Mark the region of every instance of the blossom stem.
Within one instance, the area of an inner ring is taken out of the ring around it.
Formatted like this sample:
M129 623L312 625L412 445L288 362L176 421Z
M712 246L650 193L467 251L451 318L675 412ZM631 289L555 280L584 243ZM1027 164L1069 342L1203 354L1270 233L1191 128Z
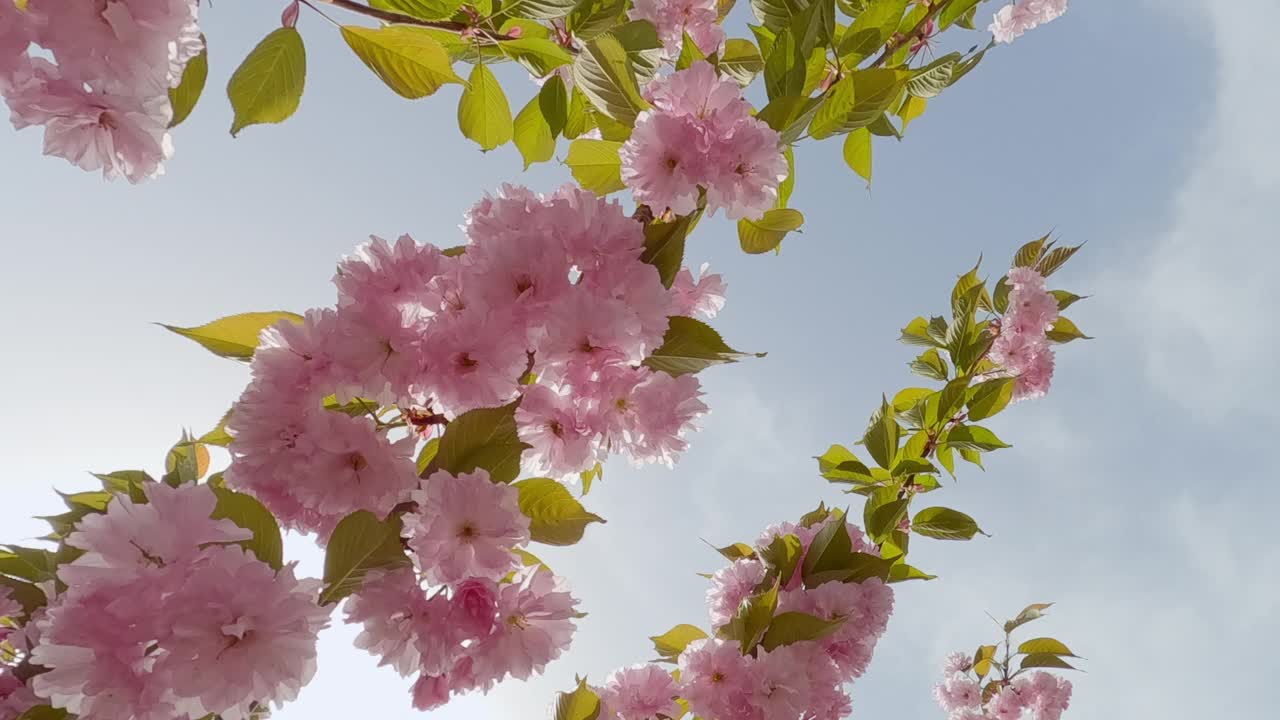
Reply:
M377 19L390 24L410 25L438 29L461 34L467 32L473 32L493 41L516 39L506 34L496 33L461 22L424 20L407 14L376 8L351 0L316 0L354 13Z
M874 68L883 65L899 48L908 43L913 42L923 35L931 21L946 7L954 0L934 0L925 16L906 34L895 34L886 45L883 53L867 67Z

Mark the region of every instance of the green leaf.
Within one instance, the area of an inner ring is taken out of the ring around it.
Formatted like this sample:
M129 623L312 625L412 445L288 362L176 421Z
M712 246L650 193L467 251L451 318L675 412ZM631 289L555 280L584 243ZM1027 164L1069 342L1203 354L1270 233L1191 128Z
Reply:
M643 364L653 370L665 372L673 376L695 373L717 364L736 362L753 354L740 352L729 347L715 330L698 320L682 316L672 316L663 343ZM755 357L764 357L765 353L755 353Z
M165 456L165 474L161 480L173 487L197 482L207 472L210 460L208 449L194 440L185 430L181 438Z
M432 438L424 444L416 460L416 466L417 474L422 477L438 453L440 441L440 438Z
M774 617L760 644L767 651L771 651L779 647L796 643L814 641L830 636L844 624L845 619L826 620L803 612L785 612Z
M756 45L745 39L731 38L726 41L724 48L720 53L718 66L721 74L728 76L744 88L750 85L758 74L764 70L765 63L760 51Z
M1057 655L1048 653L1033 653L1024 656L1021 661L1019 669L1042 668L1068 669L1072 670L1077 669Z
M1050 330L1046 331L1046 337L1051 341L1057 343L1067 343L1077 339L1094 339L1086 335L1070 320L1064 317L1059 317L1054 323Z
M197 438L197 442L207 445L226 447L231 443L233 439L227 432L226 427L231 415L232 411L228 410L222 417L217 425L211 430Z
M1058 307L1060 311L1064 311L1069 307L1079 301L1088 297L1086 296L1081 296L1062 290L1050 290L1050 294L1054 296L1058 303Z
M801 574L805 587L812 588L832 579L840 579L840 575L845 568L852 549L852 540L848 532L845 513L837 510L812 540L801 564Z
M810 126L810 133L818 139L868 126L890 108L901 90L904 73L897 70L882 68L853 71L839 81L828 91L827 100L815 115Z
M968 420L975 421L985 419L995 415L1005 408L1011 400L1016 380L1012 378L998 378L991 380L985 381L974 386L968 401Z
M569 103L564 132L565 138L574 139L596 127L595 114L591 111L589 103L580 90L573 88L569 93Z
M854 67L862 60L876 52L885 45L898 28L907 6L907 0L873 0L864 11L858 14L850 28L845 32L839 47L838 52L844 65Z
M947 381L949 377L949 370L947 362L940 354L937 349L928 349L909 364L913 372L928 378L941 381Z
M1048 251L1038 263L1036 268L1041 275L1047 278L1059 269L1077 252L1084 246L1082 245L1071 247L1058 247Z
M1046 243L1051 235L1047 234L1040 238L1025 244L1016 252L1013 262L1013 267L1035 267L1039 262L1045 249Z
M962 448L957 448L962 458L963 459L985 470L982 461L980 451L973 449L974 448L960 447Z
M787 145L784 150L784 156L787 162L787 177L778 185L778 196L776 206L779 208L786 208L794 190L795 182L795 164L793 146Z
M222 357L244 360L249 360L258 345L261 331L278 322L285 320L297 323L303 322L303 317L294 313L283 311L272 311L268 312L252 312L224 317L200 326L187 328L168 325L161 325L166 329L195 341L213 353Z
M565 162L569 167L573 176L583 188L602 196L625 188L620 176L621 166L620 151L623 143L612 141L581 138L572 141Z
M688 215L680 216L669 222L662 223L652 222L645 226L645 246L641 257L641 261L655 266L658 270L663 287L670 288L683 263L686 239L701 217L702 210Z
M175 127L184 121L191 113L198 101L206 84L208 72L208 60L207 43L200 53L190 60L185 67L181 80L177 86L169 89L168 93L172 111L172 118L169 124L170 129ZM201 39L204 45L204 38L202 34Z
M30 708L18 716L16 720L65 720L70 717L67 710L60 708L55 708L49 705L38 705Z
M530 533L533 541L551 545L565 546L575 544L581 540L588 525L593 522L604 523L605 519L587 511L577 499L558 481L548 478L532 478L513 484L519 493L520 511L530 519Z
M530 37L522 37L517 39L502 41L498 44L504 53L526 68L536 77L545 77L559 67L570 64L573 60L573 56L556 42L544 38Z
M353 51L375 75L394 91L405 98L416 99L429 96L447 83L463 83L462 79L453 71L450 57L435 36L428 29L404 25L391 25L379 28L343 26L340 33Z
M825 96L811 98L803 95L795 95L773 99L757 114L757 118L779 132L783 143L793 143L801 136L825 101Z
M305 51L301 36L295 28L281 27L267 35L249 54L233 74L227 86L227 93L234 111L234 117L231 129L232 137L247 126L266 123L279 123L291 116L299 106L304 87L306 70Z
M964 406L970 380L969 376L962 376L950 381L940 392L938 403L937 415L938 419L952 419Z
M976 7L981 0L953 0L941 10L938 15L938 30L945 30L957 20Z
M682 44L682 48L676 63L677 70L687 69L696 62L704 61L706 57L693 39L685 32L683 36Z
M1045 615L1045 611L1052 607L1053 603L1033 603L1022 610L1014 619L1009 621L1004 624L1003 628L1006 633L1011 633L1019 627L1042 617Z
M975 653L973 665L973 669L980 679L989 673L996 653L997 647L994 645L981 645Z
M925 66L914 71L906 85L907 90L910 95L919 98L931 98L937 96L944 89L949 86L955 67L962 56L957 51L944 56Z
M716 548L717 552L728 560L733 561L746 558L754 558L756 554L753 547L741 542L722 547Z
M751 0L751 7L754 15L766 29L778 31L790 25L795 17L801 14L810 5L810 0Z
M871 132L866 128L857 128L850 132L846 137L843 148L843 156L847 165L856 173L866 181L868 188L872 181L872 151Z
M487 65L477 64L471 72L467 87L463 90L458 107L458 123L463 135L479 144L483 151L489 151L510 141L513 136L513 122L508 101L497 79Z
M951 304L954 318L959 319L971 316L977 306L977 301L984 289L984 285L977 273L981 264L981 257L971 270L959 277L953 289L951 297Z
M770 570L777 572L778 579L783 587L787 586L791 581L798 566L804 549L798 537L793 534L784 534L773 539L768 547L760 553L760 558Z
M765 61L764 71L766 91L770 100L787 97L804 95L804 89L806 74L806 56L799 41L788 28L779 33L774 43L772 50Z
M278 570L283 567L283 545L280 527L270 511L253 497L221 488L212 488L217 500L217 504L211 516L214 519L228 519L240 527L253 533L252 539L238 543L251 552L261 561Z
M564 132L568 117L569 107L569 94L562 78L558 75L552 75L544 83L538 95L538 100L541 113L550 130L553 139Z
M540 96L534 96L514 119L514 142L521 154L526 171L532 164L550 160L555 153L556 141L552 128L543 114Z
M925 572L908 564L902 562L894 565L891 569L889 576L886 582L891 584L913 580L924 580L926 581L936 579L937 576Z
M509 483L519 476L521 453L530 446L519 439L514 417L516 403L494 408L478 408L465 412L450 422L440 439L438 451L427 471L441 469L455 476L481 469L488 471L491 482Z
M595 466L579 474L580 481L582 482L583 487L581 495L585 497L589 492L592 486L594 480L602 479L603 475L603 463L597 462Z
M568 17L567 28L575 37L584 40L590 40L613 27L627 5L626 0L582 0Z
M985 452L1011 447L1002 441L991 431L981 426L960 424L951 429L946 437L946 443L954 448L963 450L967 449Z
M642 97L637 83L634 66L621 42L614 35L605 33L586 43L573 65L573 75L576 85L598 111L626 125L633 125L639 112L647 108L648 104Z
M897 491L893 488L885 488L894 491L895 498L875 506L868 519L866 530L869 536L878 541L882 541L896 531L906 517L910 502L909 498L896 498Z
M580 679L577 688L570 693L558 693L555 708L554 720L598 720L602 712L602 708L600 700L596 693L587 686L585 679Z
M104 489L114 493L127 495L136 503L147 503L147 498L144 490L145 484L157 482L150 475L143 471L130 470L101 474L93 473L94 477L100 480Z
M847 449L839 445L832 445L824 455L817 458L821 475L830 482L840 483L871 484L877 482L870 470Z
M996 44L993 41L991 44L957 64L950 80L950 85L953 86L962 78L978 66L984 57L986 52Z
M813 511L811 511L800 518L799 525L802 527L811 527L817 524L826 522L831 517L831 511L825 506L825 502L820 502L819 506Z
M664 44L658 36L656 27L647 20L635 20L620 25L609 30L609 35L616 38L625 51L628 60L641 84L650 82L664 61L665 53Z
M938 461L953 479L956 477L955 470L954 449L944 444L938 447L935 452L935 456Z
M970 540L981 531L975 520L966 514L955 510L943 507L931 507L919 511L912 520L912 529L915 533L928 537L945 540Z
M772 620L777 607L779 584L775 580L767 589L755 593L743 601L733 619L721 630L721 634L739 641L743 655L751 654L763 638Z
M879 466L886 469L890 469L895 461L898 451L901 434L895 415L886 398L882 398L882 405L879 411L873 416L863 437L863 441L869 453Z
M454 15L463 4L461 0L370 0L369 5L373 7L392 11L426 20L442 20L447 19Z
M373 513L361 510L349 515L339 522L329 540L326 550L324 572L325 588L320 592L319 603L324 605L335 603L359 590L366 575L373 570L384 570L411 565L401 542L402 523L397 515L382 521Z
M903 477L912 475L927 474L936 474L940 471L929 461L920 457L903 457L893 467L891 473L894 477Z
M650 637L659 656L665 660L674 662L690 643L700 639L704 639L708 637L704 631L694 626L686 624L681 624L674 627L662 635Z
M928 347L939 347L943 344L935 339L929 331L929 322L923 317L916 317L901 330L899 341L905 344ZM898 405L895 397L895 408Z
M1076 657L1074 653L1063 643L1053 638L1045 637L1030 639L1021 643L1018 647L1017 653L1034 654L1046 654Z
M526 18L536 20L550 20L564 17L570 13L578 3L578 0L514 0L502 6L502 11L509 16Z
M770 209L758 220L743 219L738 221L738 233L742 249L749 254L760 254L769 252L777 249L788 232L799 230L804 221L804 216L800 211L786 208Z

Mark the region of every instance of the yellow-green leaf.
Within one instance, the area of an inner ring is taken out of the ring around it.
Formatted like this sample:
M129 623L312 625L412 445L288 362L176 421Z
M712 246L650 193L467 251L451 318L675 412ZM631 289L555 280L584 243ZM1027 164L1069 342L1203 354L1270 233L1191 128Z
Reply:
M845 619L841 617L829 621L816 616L800 612L785 612L774 617L761 641L761 646L767 651L772 651L778 647L801 642L807 642L822 639L832 634L844 624Z
M633 125L637 114L649 105L641 95L635 74L635 69L619 39L607 32L588 42L573 64L573 75L577 86L598 111L624 124Z
M271 311L267 312L253 312L224 317L201 326L186 328L167 325L161 325L171 331L197 342L213 353L222 357L245 360L250 359L258 345L261 331L277 322L285 320L297 323L303 322L303 317L294 313L283 311Z
M496 408L479 408L467 411L450 422L440 441L437 453L422 476L427 477L438 468L456 476L472 472L479 468L487 471L491 480L496 483L509 483L519 475L521 454L529 445L519 439L514 419L515 403Z
M283 546L280 527L272 513L256 499L250 496L221 488L212 488L217 500L217 504L211 517L215 519L228 519L240 527L253 533L253 538L239 543L247 550L251 551L261 561L276 569L283 567Z
M758 48L751 42L745 39L731 38L726 41L724 48L720 54L718 67L721 73L729 77L743 87L747 87L764 68L764 61Z
M569 693L558 693L553 720L598 720L601 714L602 709L599 697L587 685L585 679L580 679L577 688Z
M525 170L535 163L549 161L554 154L556 143L552 128L543 114L539 96L534 96L514 119L514 143L522 155Z
M462 83L462 79L453 71L450 58L445 49L432 34L431 29L402 25L391 25L383 27L342 26L341 30L343 38L361 61L390 88L398 94L409 99L421 98L433 94L442 86L449 83Z
M172 117L169 124L170 128L177 126L189 116L201 95L207 81L208 69L207 45L201 49L200 53L189 61L184 69L182 78L178 86L171 88L168 93L172 109ZM202 44L204 39L202 34Z
M872 147L871 134L867 128L857 128L849 133L846 137L843 148L843 156L847 165L856 173L865 180L869 188L872 180Z
M361 510L351 514L338 523L326 547L324 574L325 586L318 599L321 605L334 603L359 590L367 574L373 570L384 570L409 565L410 561L401 544L401 521L397 515L383 521L371 512Z
M797 231L804 223L804 214L797 210L788 208L769 209L761 218L755 220L743 219L738 221L738 231L741 248L749 254L760 254L775 250L779 247L788 232Z
M621 164L619 153L622 146L620 142L579 138L571 142L565 162L569 167L573 176L582 187L602 196L625 188L620 176Z
M1018 646L1018 652L1028 654L1049 654L1075 657L1074 653L1062 642L1053 638L1044 637L1026 640Z
M530 519L530 533L532 540L546 544L564 546L574 544L581 540L588 525L593 522L604 523L605 519L587 511L579 501L558 481L548 478L533 478L513 484L519 493L519 505L522 513Z
M653 641L655 649L661 658L673 661L682 653L689 644L696 640L708 638L707 634L698 627L686 624L680 624L660 636L653 636L649 639Z
M737 351L727 345L717 331L698 320L682 316L669 317L669 326L662 343L643 364L653 370L661 371L674 376L696 373L713 365L735 362L752 354ZM757 353L754 357L764 357L764 353Z
M293 114L299 106L305 83L306 65L305 50L301 36L295 28L281 27L272 32L253 49L233 74L227 86L227 93L234 111L231 133L234 137L244 127L257 124L282 122Z
M471 72L467 86L462 93L458 107L458 123L463 135L479 144L483 151L489 151L511 140L513 136L513 122L508 101L497 79L487 65L477 64Z

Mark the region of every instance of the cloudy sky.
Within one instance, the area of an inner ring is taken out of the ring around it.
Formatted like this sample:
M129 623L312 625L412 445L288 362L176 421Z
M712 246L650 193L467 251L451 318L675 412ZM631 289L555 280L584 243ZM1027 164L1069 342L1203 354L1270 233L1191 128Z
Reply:
M1060 285L1093 298L1071 314L1096 340L1063 348L1053 394L1005 413L994 427L1013 446L935 497L976 516L993 537L966 544L917 543L915 564L942 575L938 581L900 586L897 611L869 674L854 687L855 716L938 717L928 693L943 654L992 639L992 622L1038 600L1059 603L1036 630L1060 637L1087 658L1073 705L1074 718L1262 719L1280 625L1280 542L1271 530L1280 496L1266 452L1280 427L1276 262L1280 145L1275 132L1280 49L1270 36L1280 19L1275 0L1075 0L1068 16L995 54L914 124L905 143L877 145L876 185L868 193L827 146L800 146L796 200L810 220L779 256L743 256L728 222L705 222L689 250L690 265L709 260L730 282L730 305L716 324L734 345L770 356L705 374L712 416L676 471L611 465L587 504L610 520L577 548L539 553L572 582L588 613L573 649L541 679L458 701L429 718L542 718L555 689L650 656L647 637L680 622L705 623L700 572L720 564L699 538L722 544L754 537L762 526L844 498L817 476L811 457L833 442L853 442L880 395L912 383L896 330L913 316L942 308L952 279L984 252L993 276L1018 245L1053 228L1065 242L1089 244L1061 276ZM454 127L456 88L412 104L377 84L320 18L303 13L310 72L301 111L283 127L251 127L233 141L221 89L240 57L275 24L281 3L222 3L203 12L212 58L211 90L175 138L178 151L167 176L140 187L110 184L39 155L38 134L0 131L0 238L10 258L0 294L0 370L8 379L0 406L0 526L7 541L42 533L29 516L57 511L52 486L69 492L91 484L86 472L156 466L184 426L201 432L214 424L245 383L245 367L216 358L148 323L195 324L232 312L331 304L333 261L372 232L456 245L462 212L484 192L511 178L547 190L567 177L557 165L524 174L513 147L484 156L460 140ZM337 626L323 635L320 675L279 718L411 717L405 683L350 646L353 631ZM312 573L322 558L307 540L288 549Z

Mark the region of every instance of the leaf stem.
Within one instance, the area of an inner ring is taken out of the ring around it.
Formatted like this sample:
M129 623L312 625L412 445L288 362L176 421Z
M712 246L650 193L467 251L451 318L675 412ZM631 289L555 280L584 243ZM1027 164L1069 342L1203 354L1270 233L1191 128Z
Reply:
M902 46L919 38L924 32L929 24L946 6L954 0L936 0L924 17L905 35L895 33L886 45L883 53L867 67L874 68L882 65Z
M509 35L495 32L456 21L441 21L426 20L402 13L376 8L351 0L315 0L319 2L335 6L351 12L380 20L386 23L417 26L438 29L460 34L471 32L492 41L509 40L516 39Z

